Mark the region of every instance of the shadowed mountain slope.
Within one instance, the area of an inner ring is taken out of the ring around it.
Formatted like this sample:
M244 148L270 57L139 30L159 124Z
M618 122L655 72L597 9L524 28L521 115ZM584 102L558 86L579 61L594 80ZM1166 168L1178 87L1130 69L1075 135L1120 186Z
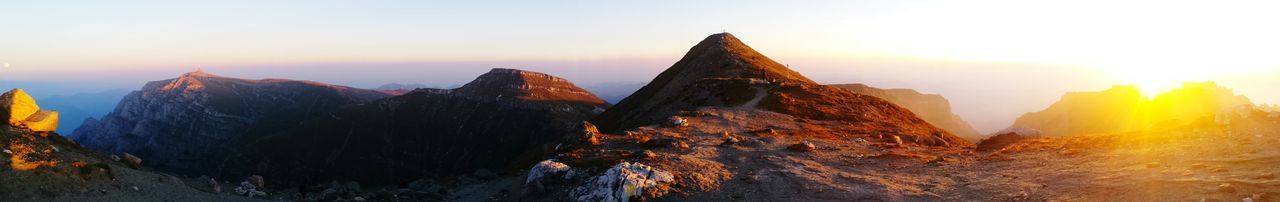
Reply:
M604 132L614 132L662 122L670 117L702 107L734 107L764 110L786 114L805 119L852 122L856 127L853 131L866 132L883 131L909 137L907 141L941 145L945 142L968 144L964 140L931 125L904 108L879 98L855 93L835 87L820 85L759 53L746 45L731 34L723 33L709 36L689 50L685 56L638 91L592 120Z
M546 157L559 141L571 135L580 124L610 105L564 79L540 73L510 69L494 69L460 88L448 90L440 89L420 89L406 94L343 109L307 122L301 127L262 140L254 144L255 153L240 157L253 162L245 169L287 184L303 184L326 183L330 180L356 180L366 184L391 185L423 178L456 176L484 169L495 171L522 169Z
M248 142L263 136L296 126L304 120L325 114L344 105L361 103L389 96L382 92L326 84L315 82L278 79L250 80L224 77L197 71L185 74L177 78L147 83L141 90L130 93L119 103L115 110L100 120L90 119L73 132L72 137L85 146L108 153L130 153L145 159L144 164L164 170L187 174L214 175L223 167L227 157L237 153Z

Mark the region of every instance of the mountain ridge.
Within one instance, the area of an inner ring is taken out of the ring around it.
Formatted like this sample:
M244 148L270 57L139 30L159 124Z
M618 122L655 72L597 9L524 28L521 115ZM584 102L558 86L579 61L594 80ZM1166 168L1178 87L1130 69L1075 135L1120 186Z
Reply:
M279 79L252 80L219 76L200 71L183 74L176 78L149 82L140 90L131 92L120 101L114 111L99 119L89 119L72 133L81 144L107 153L130 153L146 159L146 164L163 170L185 174L209 174L222 167L224 158L240 150L244 142L296 125L303 119L319 115L346 105L361 103L390 96L384 92L306 81Z

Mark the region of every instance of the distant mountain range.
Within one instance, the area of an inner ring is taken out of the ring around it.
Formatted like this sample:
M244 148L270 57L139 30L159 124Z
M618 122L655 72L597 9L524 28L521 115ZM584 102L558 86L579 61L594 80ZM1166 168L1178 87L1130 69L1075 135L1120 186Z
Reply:
M1078 134L1134 131L1163 126L1178 126L1203 118L1212 118L1217 113L1227 111L1238 106L1253 106L1252 102L1247 97L1235 94L1231 89L1217 85L1213 82L1187 82L1180 88L1159 94L1153 98L1146 98L1136 86L1119 85L1100 92L1068 92L1057 102L1042 111L1028 113L1018 118L1011 128L1026 128L1038 130L1042 136L1062 136Z
M392 83L388 83L378 87L374 89L377 90L412 90L420 88L429 88L429 86L422 84L415 83L409 84Z
M911 89L883 89L872 87L862 84L833 84L832 86L843 88L858 93L878 97L902 106L910 110L918 116L932 124L972 142L976 142L986 136L977 131L967 122L953 112L950 102L942 96L937 94L923 94Z
M60 112L61 120L60 126L57 132L63 134L71 135L73 131L81 125L86 119L93 118L101 118L112 111L121 99L131 91L128 90L110 90L93 93L79 93L71 95L62 95L52 96L41 99L42 107Z
M611 103L617 103L638 90L646 84L642 82L610 82L608 83L600 83L584 86L584 88L598 95L602 99Z

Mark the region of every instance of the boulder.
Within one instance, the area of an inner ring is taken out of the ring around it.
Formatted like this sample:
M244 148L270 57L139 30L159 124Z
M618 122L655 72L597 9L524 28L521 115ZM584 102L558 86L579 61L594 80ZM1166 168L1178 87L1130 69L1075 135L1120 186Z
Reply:
M238 187L236 187L234 191L238 194L241 195L252 198L253 197L266 196L266 193L257 189L258 188L251 183L247 181L242 181Z
M265 182L263 177L258 175L251 175L244 180L248 182L249 182L259 188L265 187Z
M553 180L562 176L568 177L571 171L569 166L565 164L551 160L545 160L540 162L530 169L529 173L527 174L525 186L526 186L526 193L532 194L533 193L540 193L545 191L546 187L551 184Z
M30 116L38 112L39 108L34 99L24 92L23 90L15 88L1 95L0 96L0 117L6 120L8 124L17 125L22 121L26 120L28 116Z
M14 89L0 95L0 119L4 119L10 125L24 127L37 132L46 132L55 131L58 126L59 116L58 112L49 110L41 110L33 98L20 89Z
M220 184L214 179L210 178L208 180L211 192L214 193L220 193L222 192Z
M551 160L545 160L540 162L530 169L530 171L526 178L526 185L532 183L541 179L545 177L552 176L559 174L567 173L571 169L568 165L558 162Z
M810 152L816 150L816 146L813 144L807 141L803 141L801 142L787 147L788 151L789 150L800 152Z
M1020 142L1030 138L1015 132L1009 132L992 136L979 142L976 148L977 151L995 151L1004 149L1004 148L1019 142Z
M27 117L27 119L23 121L19 124L33 131L42 132L47 132L56 131L58 127L59 118L59 114L55 111L43 110L39 110L38 112Z
M624 202L629 200L633 197L645 197L645 192L661 186L666 183L670 183L674 181L674 177L671 173L638 163L621 162L608 170L602 175L593 178L583 185L575 189L571 192L571 196L578 201L619 201Z
M135 168L135 169L140 167L142 162L142 159L138 157L128 153L122 153L124 162L128 164L130 167Z
M688 120L684 118L676 116L674 116L669 118L669 122L671 126L680 127L684 127L689 125Z
M1234 193L1236 190L1231 184L1227 183L1223 183L1219 185L1217 189L1219 192L1228 193Z

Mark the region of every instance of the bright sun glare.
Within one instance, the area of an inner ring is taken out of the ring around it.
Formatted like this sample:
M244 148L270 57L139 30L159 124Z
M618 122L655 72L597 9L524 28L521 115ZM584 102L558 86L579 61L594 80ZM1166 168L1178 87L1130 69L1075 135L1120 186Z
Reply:
M1188 71L1182 69L1170 68L1124 68L1118 70L1115 74L1116 78L1122 82L1127 84L1136 85L1146 97L1152 97L1160 93L1171 90L1180 86L1182 82L1195 81L1207 81L1209 78L1196 78Z

